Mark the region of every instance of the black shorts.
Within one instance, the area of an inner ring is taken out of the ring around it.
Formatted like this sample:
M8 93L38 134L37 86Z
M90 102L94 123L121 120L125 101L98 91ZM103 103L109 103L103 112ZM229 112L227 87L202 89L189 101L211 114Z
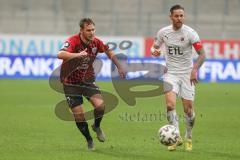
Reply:
M70 108L73 108L79 105L83 104L83 96L87 99L89 100L90 98L91 97L96 94L101 94L101 93L98 86L93 82L94 83L89 83L71 84L65 84L63 85L65 96L69 105Z

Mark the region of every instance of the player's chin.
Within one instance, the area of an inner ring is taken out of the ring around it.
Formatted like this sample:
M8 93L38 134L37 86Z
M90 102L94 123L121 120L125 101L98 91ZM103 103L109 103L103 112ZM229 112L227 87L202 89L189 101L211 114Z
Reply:
M94 36L89 36L88 39L90 41L92 41L94 38Z
M178 22L177 24L178 28L181 28L183 24L182 22Z

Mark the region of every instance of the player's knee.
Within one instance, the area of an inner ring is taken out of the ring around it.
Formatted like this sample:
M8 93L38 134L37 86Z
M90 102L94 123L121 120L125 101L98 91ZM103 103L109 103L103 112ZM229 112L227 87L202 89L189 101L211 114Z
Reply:
M192 104L188 104L190 105L185 105L184 108L185 115L186 114L190 116L193 114L193 108Z
M169 103L168 101L166 105L167 107L167 111L171 111L175 109L175 103L171 101L169 101Z
M84 122L85 120L84 114L82 113L77 113L79 114L74 114L75 121L78 122Z
M104 105L102 104L100 105L99 106L94 108L94 114L95 118L98 118L103 117L105 109Z
M104 112L105 108L105 107L104 103L102 103L100 104L95 106L94 109L95 111L100 112Z
M171 106L167 106L167 111L171 111L175 109L175 107Z
M94 108L100 110L104 110L105 106L104 101L103 100L99 100L94 103Z

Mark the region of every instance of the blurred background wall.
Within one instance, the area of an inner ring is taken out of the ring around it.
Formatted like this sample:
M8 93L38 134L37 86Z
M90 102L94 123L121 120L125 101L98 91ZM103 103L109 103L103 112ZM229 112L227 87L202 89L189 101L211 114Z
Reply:
M187 17L186 23L198 31L200 35L206 39L238 39L240 36L240 0L166 0L0 0L0 33L19 33L23 34L27 33L34 34L71 34L78 31L78 23L79 19L86 16L94 19L96 23L98 31L98 34L116 36L120 35L141 36L153 36L159 28L169 24L169 8L176 3L185 7Z

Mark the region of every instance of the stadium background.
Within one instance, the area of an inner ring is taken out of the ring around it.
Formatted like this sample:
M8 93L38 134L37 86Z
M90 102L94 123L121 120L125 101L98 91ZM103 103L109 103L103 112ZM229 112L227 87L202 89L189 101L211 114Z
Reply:
M186 24L194 28L199 34L203 42L207 56L207 60L199 72L199 79L204 83L198 84L196 104L199 115L196 130L197 143L196 150L191 154L193 159L204 159L208 158L217 159L240 159L240 154L234 151L239 151L239 119L239 105L238 98L240 94L240 59L240 0L182 0L178 1L168 0L43 0L0 0L0 100L0 119L2 123L0 127L1 134L0 145L1 159L42 159L63 159L81 157L85 159L97 158L102 159L129 159L157 159L161 157L165 159L173 159L177 157L184 160L188 155L183 152L169 155L158 143L155 134L160 125L167 123L164 119L153 121L147 118L147 123L136 118L140 112L142 116L159 112L164 113L164 102L162 98L139 99L136 107L130 108L120 99L119 108L107 115L104 126L108 132L115 132L109 136L110 141L103 145L97 144L100 151L93 154L87 152L84 145L80 145L80 149L72 151L66 147L79 148L79 141L83 141L71 123L60 121L54 113L54 108L58 101L64 99L63 95L52 90L48 84L48 79L53 70L61 63L56 57L57 51L67 37L79 31L78 23L81 17L91 17L95 21L97 30L96 34L106 42L113 42L117 44L115 53L124 53L131 59L141 62L147 59L151 61L149 49L154 37L159 29L169 24L169 8L176 3L183 5L186 11ZM100 87L118 96L110 81L110 64L102 54L99 58L103 58L104 66L98 76ZM132 41L132 46L125 50L121 50L120 43L127 40ZM123 139L129 127L133 128L130 133L131 141ZM122 131L109 129L117 125ZM53 150L50 156L46 155L49 150ZM223 146L222 152L220 148L216 146ZM123 154L129 149L129 154ZM135 76L140 74L135 72ZM178 111L182 111L180 106ZM211 117L212 113L216 117ZM228 134L232 134L229 139ZM151 60L155 62L156 58Z

